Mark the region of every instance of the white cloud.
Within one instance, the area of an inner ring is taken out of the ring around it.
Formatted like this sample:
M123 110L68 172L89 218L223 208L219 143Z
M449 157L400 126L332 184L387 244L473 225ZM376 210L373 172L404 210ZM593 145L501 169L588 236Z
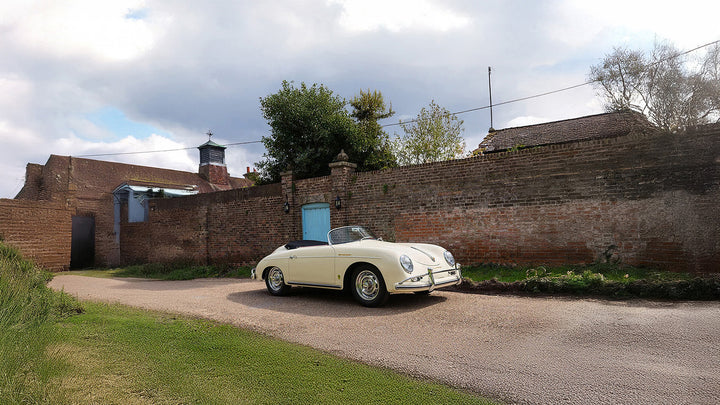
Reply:
M680 3L674 2L659 2L655 0L608 0L601 2L566 0L561 3L558 8L565 16L569 23L563 33L563 26L555 26L564 38L571 40L579 38L589 39L589 32L594 35L605 34L606 39L611 38L610 33L614 33L631 47L635 47L638 40L644 42L653 40L656 35L659 40L670 39L679 49L690 49L708 42L718 39L717 19L720 14L720 3L706 0L686 0Z
M515 118L514 118L508 122L506 128L509 128L525 126L548 122L553 120L545 117L527 116L520 116Z
M462 0L377 1L339 0L275 2L245 1L199 2L191 0L164 2L104 0L51 1L3 0L0 4L0 138L0 167L7 175L0 179L0 195L13 197L28 162L44 163L50 154L83 154L194 147L205 141L204 132L211 128L222 143L258 140L270 130L260 112L258 99L278 91L282 80L325 84L340 97L351 98L361 89L378 89L398 113L383 124L414 118L432 99L453 112L488 105L486 66L493 65L493 98L496 103L562 88L584 82L590 65L598 62L613 45L650 46L655 35L671 40L682 50L717 39L717 4L690 0L681 6L660 2L514 1L477 2ZM494 126L498 128L569 118L602 112L600 101L590 86L494 108ZM95 158L192 171L197 171L197 149L161 154ZM238 177L263 156L263 146L256 144L226 149L229 173ZM462 115L469 150L477 145L490 126L488 109ZM142 129L123 130L108 120L91 120L95 112L106 108L118 110ZM399 127L387 127L389 134L400 131Z
M339 20L340 26L349 31L369 31L384 29L394 32L413 29L418 30L427 30L443 32L465 27L471 22L471 18L434 2L430 0L411 0L407 1L387 0L329 0L329 4L340 4L343 9Z
M176 150L187 148L183 144L159 135L155 134L143 139L139 139L133 136L129 136L114 142L92 142L81 139L72 134L54 141L50 148L54 154L84 157L91 159L110 161L195 172L198 164L196 156L198 149ZM127 153L129 152L142 152L142 153L107 155L114 153ZM168 151L156 153L143 153L151 151ZM191 152L196 159L191 158Z
M20 3L10 2L0 8L0 13L7 13L8 17L3 19L3 25L11 27L10 32L5 34L16 36L19 43L34 50L60 57L68 55L81 55L98 57L110 60L124 60L136 57L152 48L154 41L154 34L144 19L133 17L133 11L144 8L144 1L77 0L75 1L41 1Z

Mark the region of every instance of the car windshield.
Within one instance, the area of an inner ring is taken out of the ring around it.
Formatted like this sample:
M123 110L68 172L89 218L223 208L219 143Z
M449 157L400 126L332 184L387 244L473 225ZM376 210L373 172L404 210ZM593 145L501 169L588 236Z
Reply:
M367 229L361 226L346 226L331 230L328 234L328 240L331 245L347 243L357 241L364 239L375 239L374 235Z

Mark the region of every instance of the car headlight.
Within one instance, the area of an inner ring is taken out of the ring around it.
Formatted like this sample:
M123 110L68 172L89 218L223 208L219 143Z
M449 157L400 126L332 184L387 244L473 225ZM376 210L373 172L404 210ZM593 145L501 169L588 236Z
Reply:
M412 261L409 256L405 255L401 255L400 258L400 263L403 269L408 273L412 273L413 269L413 265Z
M444 257L447 263L452 267L456 266L455 265L455 260L453 256L449 251L445 251L444 253Z

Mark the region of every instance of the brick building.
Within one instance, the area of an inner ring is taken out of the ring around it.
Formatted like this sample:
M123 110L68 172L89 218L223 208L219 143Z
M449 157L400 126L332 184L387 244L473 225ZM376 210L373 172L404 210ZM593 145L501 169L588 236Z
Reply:
M655 132L659 130L641 113L629 110L587 116L564 120L532 125L490 131L474 152L495 152L514 148L531 147L585 140L609 138L635 133L642 133Z
M70 266L74 268L96 265L101 266L113 265L121 262L119 240L120 222L141 222L147 220L150 207L148 203L151 198L168 198L242 188L252 185L250 180L229 176L225 163L225 147L209 141L199 147L200 163L197 173L65 156L51 155L44 165L31 163L27 165L25 184L15 199L51 202L69 209L72 215L72 242Z

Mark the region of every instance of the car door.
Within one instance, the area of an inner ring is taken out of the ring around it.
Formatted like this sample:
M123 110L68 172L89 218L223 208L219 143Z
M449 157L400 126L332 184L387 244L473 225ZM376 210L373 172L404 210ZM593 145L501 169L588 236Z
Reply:
M288 262L288 268L289 272L287 281L291 283L327 287L336 287L340 285L340 281L336 275L335 262L335 255L333 246L323 245L321 246L311 246L298 248L291 251Z

